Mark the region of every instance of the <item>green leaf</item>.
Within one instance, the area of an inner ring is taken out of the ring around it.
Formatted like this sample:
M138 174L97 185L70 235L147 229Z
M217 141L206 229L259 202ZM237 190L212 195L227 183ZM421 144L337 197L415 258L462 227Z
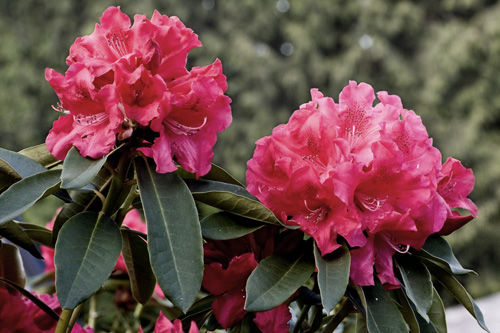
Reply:
M324 257L320 256L322 255L315 244L314 249L314 253L316 265L318 272L317 278L322 302L324 308L329 313L334 309L337 303L341 300L345 293L349 281L350 263L350 253L345 243L343 246L332 253Z
M37 162L19 153L4 149L0 147L0 159L7 163L23 178L42 172L46 171L47 169Z
M434 261L450 272L456 274L469 274L478 275L473 270L463 268L453 253L451 247L447 241L442 237L435 235L431 235L426 241L421 251L417 252L417 255Z
M375 286L365 286L361 288L366 306L366 318L368 330L371 333L381 333L385 332L389 333L398 332L407 332L408 330L406 323L402 314L391 298L387 293L378 279L375 279Z
M253 220L241 217L225 212L218 212L208 216L201 221L201 228L203 237L206 238L216 240L224 240L237 238L253 232L261 228L263 225Z
M69 151L64 161L61 179L62 181L61 188L66 189L73 189L82 188L91 183L106 161L107 157L106 156L96 160L84 157L80 153L74 146Z
M406 254L397 256L396 260L404 282L406 294L415 306L418 313L424 318L426 322L429 322L429 318L427 314L432 304L433 296L433 287L430 273L427 268L419 259L414 256Z
M212 163L212 165L211 169L208 174L202 177L203 179L217 181L244 187L244 185L231 175L224 169L216 164Z
M73 309L97 291L110 275L116 263L122 246L121 236L119 228L112 219L96 212L83 212L69 219L61 229L55 246L56 288L60 304L63 309Z
M53 237L52 236L52 231L48 230L26 229L28 230L24 230L26 233L30 238L32 240L42 245L52 248L54 247Z
M266 311L275 307L286 301L310 276L314 271L315 267L313 263L307 260L302 256L294 260L292 259L274 255L263 259L249 277L247 281L246 290L247 297L245 304L245 310L253 312L256 311Z
M126 265L131 285L132 295L139 303L144 304L150 299L154 291L156 284L156 279L152 270L149 258L149 254L146 242L137 234L129 231L129 229L121 229L123 243L122 248L123 257Z
M8 222L0 226L0 236L4 237L13 243L19 246L27 251L35 257L39 259L43 259L39 251L29 236L19 225L12 221L8 221Z
M59 170L51 170L34 174L34 175L24 178L20 181L14 184L8 189L0 195L0 225L1 225L17 217L33 205L41 198L46 196L56 191L59 187L61 171Z
M418 323L416 315L414 311L414 306L411 305L409 300L405 292L403 292L403 288L398 288L396 292L399 298L401 306L401 312L409 328L411 333L420 333L419 323Z
M447 333L447 326L445 314L445 310L444 305L436 289L433 287L433 298L431 307L428 313L430 320L436 329L437 333Z
M21 256L18 247L14 245L0 242L0 276L23 288L26 283L26 276ZM0 285L1 288L1 282Z
M198 180L185 180L185 181L192 193L195 200L220 209L236 215L276 225L282 225L281 221L266 207L245 189L239 186L215 181L205 180L200 179Z
M432 262L426 262L426 264L433 276L454 296L456 300L460 302L467 310L477 321L479 325L486 331L489 332L489 330L485 324L483 315L481 311L475 302L470 295L466 290L454 276L449 272L438 265L437 265Z
M155 172L155 165L146 163L144 159L138 157L135 161L139 187L148 229L148 245L152 267L160 286L165 294L173 304L185 313L193 303L201 287L203 272L203 261L202 236L195 203L189 190L186 185L176 173L159 174Z
M47 149L45 143L23 149L18 153L26 156L31 159L37 162L46 168L52 167L62 162L53 156Z

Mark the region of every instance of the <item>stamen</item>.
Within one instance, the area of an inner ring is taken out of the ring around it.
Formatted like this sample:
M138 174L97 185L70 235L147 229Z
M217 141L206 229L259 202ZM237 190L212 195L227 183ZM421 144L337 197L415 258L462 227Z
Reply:
M69 114L71 112L68 110L64 109L60 103L59 101L56 108L53 104L51 107L56 111L61 112L65 114Z
M396 251L403 254L407 253L410 249L410 245L406 244L401 244L397 242L396 243L396 239L387 233L383 233L385 234L387 243Z
M190 136L195 134L199 132L205 125L207 121L207 117L204 117L203 123L199 126L195 127L184 125L177 121L172 119L165 119L163 122L166 126L170 128L175 134L181 135L185 135Z
M73 115L75 122L79 125L85 126L89 125L93 125L101 123L107 120L109 118L108 117L107 113L103 112L100 113L87 116L80 115L74 116Z
M388 198L380 199L370 197L361 193L356 193L356 197L363 208L373 212L380 208L384 205Z
M120 34L116 32L112 32L108 38L107 41L110 49L117 58L120 58L128 54L127 47L124 41L124 39Z
M309 215L305 217L306 221L309 222L319 223L321 221L325 218L327 214L327 210L323 207L319 207L319 208L313 210L308 206L307 201L308 200L304 200L304 204L306 208L310 213Z

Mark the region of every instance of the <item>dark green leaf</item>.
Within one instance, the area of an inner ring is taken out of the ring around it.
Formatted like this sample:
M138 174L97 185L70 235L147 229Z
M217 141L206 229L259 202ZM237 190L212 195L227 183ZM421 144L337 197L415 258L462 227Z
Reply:
M8 189L0 195L0 225L1 225L17 217L34 204L41 198L46 196L56 191L59 187L61 171L59 170L52 170L50 171L40 172L22 179L22 180L14 184Z
M7 163L23 178L42 172L46 171L47 169L37 162L19 153L0 148L0 159Z
M244 187L244 185L232 176L225 170L221 167L217 165L212 163L212 165L211 169L208 174L202 177L203 179L217 181Z
M245 189L239 186L220 182L200 179L201 180L185 180L195 199L196 200L206 204L234 214L276 225L281 225L281 223L271 211L263 205Z
M72 147L65 158L61 178L62 181L61 188L66 189L73 189L82 188L91 183L106 161L106 156L96 160L84 157L80 153L75 147Z
M78 213L85 211L100 211L102 207L102 202L96 193L76 190L72 190L71 193L72 202L64 205L63 207L57 216L53 228L53 242L55 243L60 229L67 220ZM111 182L112 178L109 171L103 168L94 179L92 182L98 192L103 193Z
M314 253L316 265L318 272L317 278L321 296L322 303L326 311L330 313L341 299L344 295L349 281L350 263L350 253L345 243L343 246L327 256L328 257L322 257L316 245L314 247Z
M250 311L265 311L274 308L287 300L310 276L314 271L315 267L313 263L307 260L302 256L295 260L278 256L271 256L262 260L249 277L247 281L246 290L247 296L245 306L245 310Z
M0 236L2 236L9 240L13 243L17 245L26 250L36 258L43 259L39 251L27 233L17 224L12 221L8 221L8 222L0 226Z
M33 160L37 162L46 168L52 167L62 162L55 158L47 149L45 144L41 144L35 146L29 147L19 151L19 155L20 154L24 155Z
M411 333L419 333L420 331L419 324L416 317L415 311L410 302L406 294L403 290L403 287L396 290L400 301L401 307L401 312L409 328Z
M431 235L426 241L421 251L418 252L417 255L434 261L452 273L457 274L470 274L477 275L473 270L463 268L456 258L452 251L451 247L447 241L442 237L435 235Z
M436 289L433 287L433 298L431 307L428 313L430 320L433 324L437 332L438 333L447 333L447 325L446 321L444 305Z
M426 264L433 276L455 297L455 299L461 303L477 321L480 326L486 331L489 332L489 330L485 324L483 315L481 311L475 302L470 295L466 290L454 276L446 270L439 266L431 262L426 262Z
M56 287L59 300L63 309L72 309L96 292L111 274L120 253L122 245L120 229L112 219L96 212L83 212L69 219L61 229L55 247Z
M380 333L385 332L389 333L398 332L407 332L408 330L406 323L402 314L391 298L387 293L378 279L375 279L375 286L367 286L361 287L366 305L366 316L367 326L370 333Z
M137 301L142 304L146 303L151 297L154 291L156 284L156 279L151 268L148 249L145 241L140 236L135 233L131 232L127 229L122 229L122 241L123 239L122 250L123 256L127 269L131 285L132 294Z
M203 261L202 236L195 203L187 186L176 173L159 174L155 172L155 166L147 163L141 158L137 158L135 162L138 176L138 182L148 229L148 245L152 267L160 286L165 294L173 304L185 313L193 303L200 289L203 273Z
M49 230L47 230L27 229L28 230L25 230L26 234L34 241L42 245L52 248L54 247L52 232Z
M417 257L407 254L397 256L396 259L404 282L406 294L415 306L418 313L429 323L429 318L427 314L432 304L433 287L430 273L427 268Z
M59 316L56 312L40 299L27 290L7 279L0 277L0 281L8 285L12 288L13 288L19 292L24 296L27 298L42 310L56 321L57 321L59 320Z
M261 228L263 225L253 220L241 217L225 212L218 212L208 216L201 221L201 228L203 237L215 240L224 240L237 238L243 236Z

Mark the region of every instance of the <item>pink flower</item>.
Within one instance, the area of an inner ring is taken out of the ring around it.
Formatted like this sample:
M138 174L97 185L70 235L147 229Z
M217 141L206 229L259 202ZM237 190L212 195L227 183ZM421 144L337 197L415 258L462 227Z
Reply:
M451 208L464 208L476 214L475 205L467 197L474 183L472 172L449 160L442 166L440 152L434 147L420 118L413 111L404 109L399 97L382 91L376 95L381 102L373 106L375 95L371 85L352 81L341 92L338 105L315 89L311 90L312 101L301 106L291 117L288 123L275 128L271 136L259 140L253 157L248 163L247 180L249 192L255 195L287 225L300 226L301 230L314 238L322 254L328 254L340 246L338 237L345 239L352 249L351 280L360 285L374 285L374 268L379 278L386 287L394 287L399 285L394 275L392 257L395 252L406 252L411 247L420 249L428 236L441 230L445 224L454 226L464 221Z
M253 320L261 331L261 332L266 333L285 332L289 332L289 327L288 322L293 318L288 307L285 302L277 307L265 312L258 312Z
M246 294L246 283L249 276L257 266L259 261L272 254L288 255L301 247L303 234L296 231L286 231L279 233L276 227L264 227L252 233L239 238L223 241L208 240L204 245L205 261L207 265L205 269L202 284L205 289L216 297L212 304L212 310L218 322L223 328L228 329L232 327L242 320L247 313L244 309ZM270 310L256 313L254 320L262 332L289 332L288 322L292 319L287 305L284 303L279 306Z
M155 159L158 172L169 172L176 169L174 159L187 170L199 176L206 174L210 169L216 135L231 124L230 98L224 95L227 85L220 61L216 60L212 65L193 68L190 72L186 68L187 55L193 48L202 46L196 35L175 17L168 17L155 11L150 21L143 15L136 15L132 26L130 19L116 7L110 7L103 14L92 35L77 38L66 61L69 67L64 76L51 69L46 69L46 78L55 90L60 100L57 110L67 114L56 121L46 140L48 149L59 159L63 159L72 146L76 146L84 157L99 158L109 153L118 142L126 140L135 135L139 139L131 140L136 146L141 145L144 152Z
M154 333L184 333L182 326L182 322L177 318L173 323L161 312L155 324ZM188 333L198 333L199 331L194 321L192 321ZM142 328L139 328L139 332L142 333Z
M57 325L57 320L50 316L30 300L21 296L17 292L11 293L5 289L0 289L0 328L6 332L28 332L32 333L53 332ZM44 294L40 295L34 294L57 313L60 314L62 310L56 297ZM73 328L72 332L93 332L92 328L82 328L78 323Z

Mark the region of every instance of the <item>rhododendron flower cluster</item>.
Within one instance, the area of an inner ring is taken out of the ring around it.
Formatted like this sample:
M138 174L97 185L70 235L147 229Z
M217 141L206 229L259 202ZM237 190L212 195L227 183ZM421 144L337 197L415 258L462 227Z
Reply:
M374 106L375 95L371 85L351 81L340 94L338 104L315 89L311 91L312 101L301 106L291 117L288 123L274 128L272 135L259 140L253 157L248 163L247 181L248 191L255 195L286 225L298 226L307 234L313 237L323 256L341 247L342 237L351 248L350 280L359 285L374 285L374 267L379 279L387 288L400 286L394 275L392 255L396 252L407 252L409 248L420 249L429 235L440 232L448 233L473 218L463 217L451 209L464 208L476 217L477 208L468 197L475 182L471 169L464 168L460 162L450 158L443 165L439 150L434 147L420 118L412 111L403 108L400 98L382 91L376 94L380 102Z
M168 17L155 11L150 21L145 15L136 15L132 27L129 17L120 11L119 7L110 7L103 14L92 35L77 38L71 47L66 62L69 66L64 76L52 69L47 69L45 75L61 101L57 109L66 114L57 119L46 140L47 147L54 156L62 160L72 146L77 147L81 154L96 159L108 154L116 144L135 137L135 145L141 145L144 153L154 158L157 165L157 171L162 173L177 170L173 158L185 169L200 176L209 172L217 133L228 127L231 121L230 100L224 93L228 87L222 71L221 61L217 60L211 65L193 68L190 72L186 68L187 55L193 48L201 46L196 34L185 26L177 17Z

